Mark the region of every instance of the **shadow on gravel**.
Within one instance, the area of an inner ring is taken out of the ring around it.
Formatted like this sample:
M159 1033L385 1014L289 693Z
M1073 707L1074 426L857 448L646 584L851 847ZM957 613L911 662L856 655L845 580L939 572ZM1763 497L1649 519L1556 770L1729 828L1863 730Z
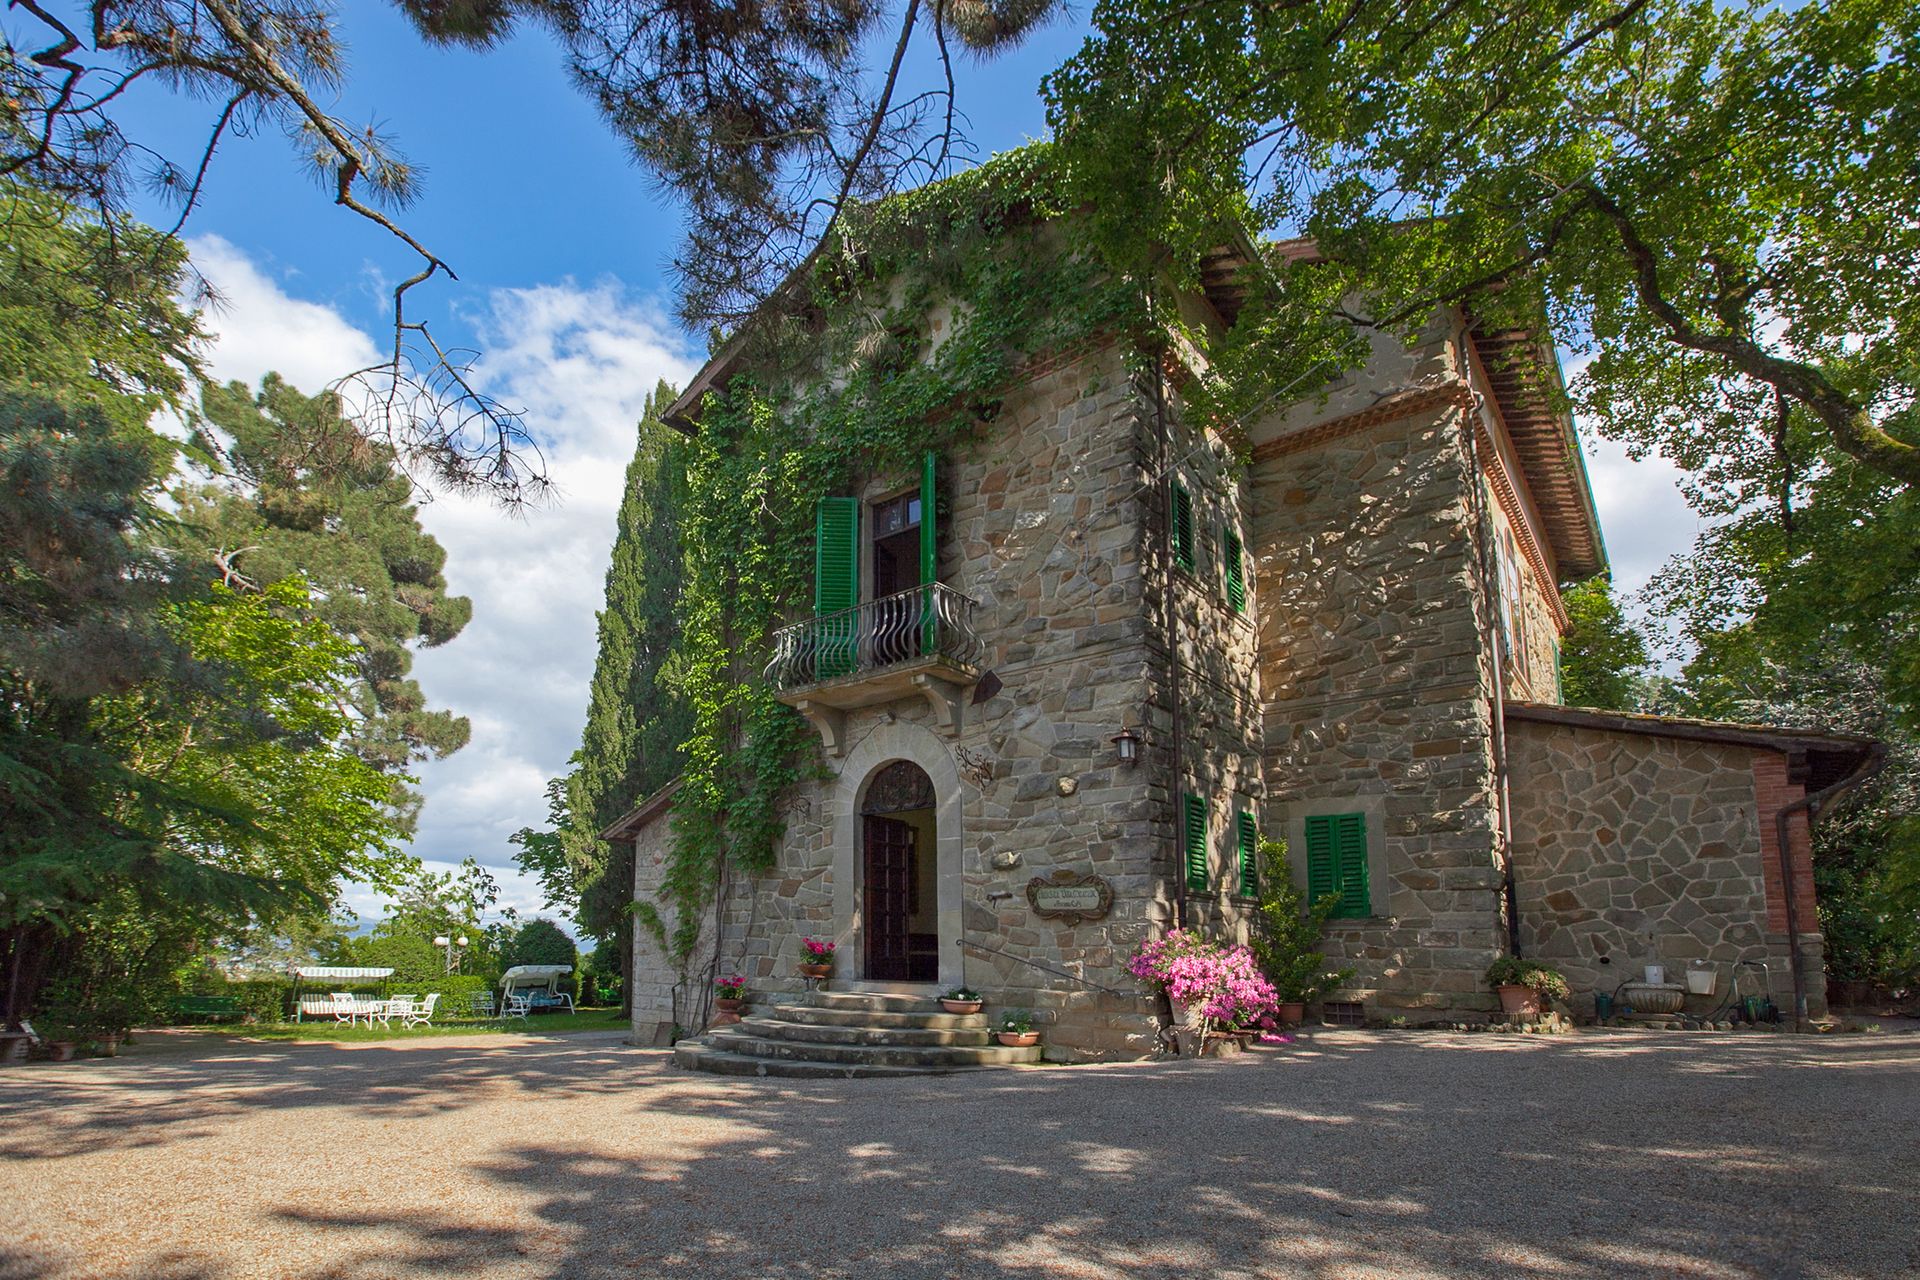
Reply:
M0 1073L0 1160L51 1159L86 1149L141 1147L183 1141L210 1131L212 1124L262 1109L353 1107L356 1111L399 1119L460 1109L503 1091L536 1090L558 1099L610 1093L628 1097L637 1087L630 1072L636 1052L622 1044L619 1032L589 1032L546 1038L466 1045L397 1042L354 1045L217 1042L201 1052L143 1044L120 1058L62 1065L39 1064Z
M326 1276L473 1275L510 1261L515 1277L980 1277L1341 1276L1526 1277L1898 1275L1920 1272L1910 1213L1920 1186L1903 1129L1920 1071L1920 1042L1878 1045L1595 1036L1570 1041L1348 1036L1314 1038L1238 1060L982 1074L935 1081L728 1081L672 1075L659 1103L689 1118L684 1142L646 1157L530 1142L483 1155L479 1170L532 1208L516 1222L288 1214L313 1228ZM356 1263L352 1237L375 1226L399 1233L408 1247Z

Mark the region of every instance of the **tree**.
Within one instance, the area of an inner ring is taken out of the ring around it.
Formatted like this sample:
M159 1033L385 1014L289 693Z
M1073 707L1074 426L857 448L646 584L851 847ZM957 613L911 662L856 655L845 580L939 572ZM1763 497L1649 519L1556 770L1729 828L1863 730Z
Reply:
M1614 710L1637 710L1641 683L1651 660L1646 640L1623 613L1607 577L1598 576L1567 588L1561 592L1571 626L1561 647L1561 697L1567 704Z
M394 967L399 978L415 980L444 973L445 957L432 941L436 937L466 937L470 941L461 963L470 973L495 973L504 966L503 951L518 927L517 913L511 908L496 910L500 887L490 872L470 856L454 872L434 872L418 865L396 885L389 914L366 934L350 943L355 964Z
M641 164L686 204L690 234L676 261L690 318L738 321L815 255L848 205L943 173L961 146L953 45L983 58L1011 45L1060 10L1057 0L828 0L772 6L710 0L671 6L573 0L395 0L426 40L478 49L502 43L521 23L544 25L562 48L572 77ZM515 416L473 388L466 373L408 308L410 289L455 271L398 218L420 189L420 173L375 125L355 126L331 113L346 66L332 7L277 0L177 0L116 7L96 0L78 22L35 3L5 32L7 56L0 64L0 176L19 174L104 217L120 212L124 193L138 184L174 199L182 226L200 199L212 155L228 132L282 131L337 205L400 241L419 267L394 289L393 349L382 368L363 372L357 419L402 453L438 460L453 478L518 498L531 480L517 465L527 441ZM137 88L167 87L206 106L204 143L170 156L133 111Z
M577 951L574 941L553 921L543 918L534 918L521 925L504 947L502 961L507 968L517 965L556 965L577 966Z
M1920 430L1913 405L1920 378L1920 175L1911 162L1920 128L1920 20L1908 0L1725 4L1691 0L1421 0L1389 5L1266 5L1243 0L1104 0L1095 11L1096 36L1048 82L1052 121L1088 192L1191 270L1194 250L1217 241L1223 218L1250 216L1257 230L1303 230L1354 291L1362 323L1405 330L1445 303L1463 306L1490 329L1548 325L1556 339L1598 351L1576 391L1609 432L1684 442L1704 416L1737 416L1774 397L1794 406L1843 455L1902 486L1920 481Z
M629 465L606 584L606 605L598 617L599 647L581 748L571 757L569 774L548 783L549 830L523 829L514 836L517 863L540 877L549 901L570 904L580 927L594 937L615 940L626 956L631 938L632 845L602 842L598 834L679 773L681 748L692 726L688 705L671 684L670 662L677 630L675 610L683 576L682 516L687 490L687 448L682 437L658 419L677 393L663 381L649 397L640 422L635 454Z
M262 592L236 592L219 583L208 562L159 553L151 533L171 520L160 499L180 446L147 425L157 408L185 412L186 375L196 366L198 330L174 298L184 264L177 245L129 222L104 225L74 218L34 191L17 190L13 209L40 211L11 229L9 272L0 278L0 335L0 950L8 1025L26 1016L49 973L107 972L137 937L140 952L197 945L224 932L325 907L346 877L384 884L402 863L382 808L386 780L341 745L349 723L340 706L351 673L347 644L314 617L305 584L291 579ZM152 274L70 271L105 240L149 253Z
M366 440L342 415L337 395L306 396L269 373L256 396L240 383L205 388L203 404L207 420L222 436L201 433L203 450L223 456L226 474L221 482L194 486L180 494L179 550L216 562L229 582L248 587L300 576L314 589L319 615L351 644L358 673L351 696L353 750L394 778L392 807L410 829L420 801L401 779L413 762L445 757L467 743L470 727L466 718L426 707L424 694L410 674L413 647L436 647L456 637L471 617L471 600L447 594L444 549L420 527L411 484L390 447Z

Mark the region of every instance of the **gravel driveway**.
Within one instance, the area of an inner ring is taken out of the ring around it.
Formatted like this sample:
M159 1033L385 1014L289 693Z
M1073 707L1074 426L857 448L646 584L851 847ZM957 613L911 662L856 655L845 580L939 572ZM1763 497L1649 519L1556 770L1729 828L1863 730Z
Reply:
M1213 1277L1910 1277L1920 1273L1920 1151L1912 1127L1920 1094L1920 1037L1595 1034L1550 1039L1325 1031L1230 1061L1000 1071L929 1080L759 1081L688 1075L608 1034L537 1039L441 1038L410 1045L255 1045L202 1041L143 1044L130 1059L0 1070L0 1278L187 1278L583 1277Z

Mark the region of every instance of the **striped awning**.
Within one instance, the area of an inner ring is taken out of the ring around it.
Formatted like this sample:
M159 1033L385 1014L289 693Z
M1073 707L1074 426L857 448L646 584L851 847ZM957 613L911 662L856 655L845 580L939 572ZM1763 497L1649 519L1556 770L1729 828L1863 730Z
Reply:
M351 980L384 979L392 976L394 969L390 967L353 967L295 966L293 970L294 975L304 980Z

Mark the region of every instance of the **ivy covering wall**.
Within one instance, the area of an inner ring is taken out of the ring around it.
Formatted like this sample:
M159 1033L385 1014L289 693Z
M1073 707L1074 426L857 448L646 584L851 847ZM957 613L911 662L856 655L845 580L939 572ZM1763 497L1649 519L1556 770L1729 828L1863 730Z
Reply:
M802 614L810 597L815 507L820 497L853 491L864 476L914 473L925 452L952 453L986 430L1029 359L1099 341L1121 340L1138 369L1160 360L1170 337L1221 370L1256 365L1270 374L1289 373L1328 351L1271 319L1299 307L1254 267L1255 297L1292 302L1264 307L1240 337L1188 326L1171 307L1156 308L1154 283L1179 275L1165 259L1145 250L1126 262L1080 238L1087 198L1040 143L955 177L851 213L807 277L774 301L740 340L744 354L727 384L705 397L692 450L682 536L687 555L674 668L693 717L661 896L676 909L670 937L648 903L636 909L683 966L695 950L702 919L731 878L769 871L781 837L780 798L792 783L819 770L813 733L762 676L774 630ZM1231 416L1266 395L1267 379L1215 377L1187 387L1189 412Z

